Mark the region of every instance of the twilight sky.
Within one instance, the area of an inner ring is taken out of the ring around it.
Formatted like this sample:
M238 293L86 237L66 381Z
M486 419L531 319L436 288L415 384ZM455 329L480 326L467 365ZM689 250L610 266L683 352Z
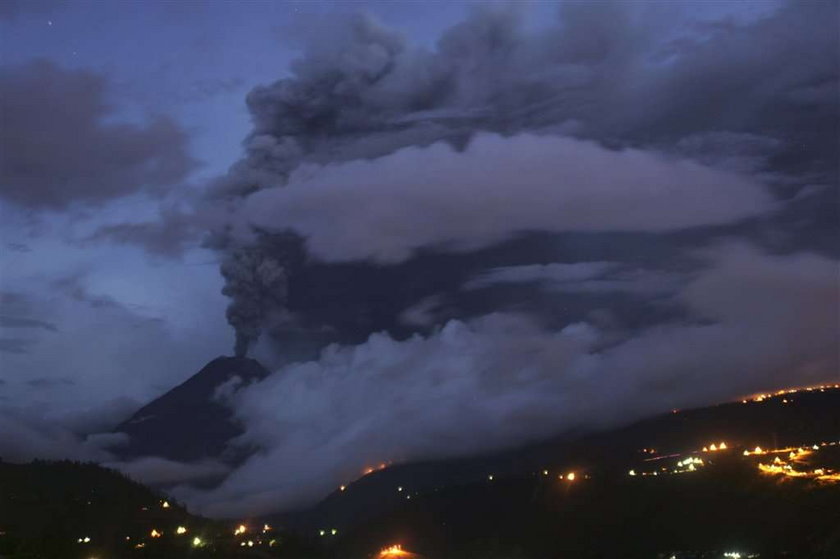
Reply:
M575 428L611 425L677 407L706 404L761 390L838 378L838 144L840 117L838 6L835 1L518 3L398 2L0 2L0 456L109 456L80 435L107 429L141 404L182 382L215 355L232 353L234 342L277 372L256 386L235 387L224 396L247 430L241 442L264 448L212 492L181 486L177 495L209 514L249 513L310 502L372 462L420 459L500 448ZM279 472L295 483L265 486L265 472ZM121 465L142 478L142 467Z

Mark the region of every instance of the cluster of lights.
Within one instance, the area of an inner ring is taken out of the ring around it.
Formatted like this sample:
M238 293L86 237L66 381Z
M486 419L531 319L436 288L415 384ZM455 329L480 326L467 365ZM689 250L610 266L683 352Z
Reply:
M824 468L816 468L812 470L796 470L791 463L783 461L777 456L772 463L767 464L763 463L758 464L759 471L767 474L780 475L788 477L807 478L825 482L840 482L840 472L835 472L832 470Z
M637 473L635 469L628 470L628 476L634 477L639 475L644 476L656 476L670 474L677 474L697 471L701 467L705 466L705 462L700 458L696 457L688 457L678 461L673 469L669 470L668 468L663 466L659 470L639 472Z
M564 474L562 473L557 475L557 479L562 480L570 481L574 481L578 476L577 472L571 471ZM549 476L550 472L548 469L540 470L541 475L545 476ZM587 474L585 477L586 478L590 477ZM492 475L488 478L492 480Z
M713 443L708 446L704 446L702 450L704 452L715 452L729 449L725 442L721 442L718 444Z
M385 469L392 463L388 462L388 463L383 462L375 466L368 466L362 470L360 478L371 474L377 471L380 471ZM347 484L343 484L339 486L339 491L344 492L347 488Z
M658 476L660 472L658 471L642 472L638 473L634 470L633 469L629 470L628 475L633 476L641 475L642 476Z
M775 454L788 454L793 453L802 454L806 447L787 447L778 449L764 450L760 446L756 446L752 451L747 450L742 451L744 456ZM829 442L821 442L818 444L814 444L810 446L811 450L816 451L823 447L830 446L835 446L840 444L838 441L833 441Z
M387 468L389 464L384 462L377 465L379 466L373 467L368 467L363 470L363 476L371 474L377 471L383 470Z
M804 392L812 392L817 391L822 392L833 389L840 389L840 383L832 384L819 385L807 387L786 389L777 391L774 393L765 393L752 396L741 400L742 403L755 402L762 402L771 398ZM788 400L784 399L784 403L788 403Z
M335 528L333 528L329 530L323 529L319 530L319 536L324 537L328 535L335 536L338 534L338 530Z
M812 479L825 482L840 482L840 473L824 467L815 468L810 470L794 468L794 464L803 462L805 458L825 447L839 445L839 441L822 442L808 446L788 447L766 450L758 446L751 450L743 450L744 457L757 456L776 455L770 463L758 462L757 467L759 471L766 474L790 477ZM781 455L787 455L786 460L782 459Z
M694 472L699 468L705 465L703 460L699 458L695 457L689 457L677 462L677 468L672 471L672 473L677 473Z

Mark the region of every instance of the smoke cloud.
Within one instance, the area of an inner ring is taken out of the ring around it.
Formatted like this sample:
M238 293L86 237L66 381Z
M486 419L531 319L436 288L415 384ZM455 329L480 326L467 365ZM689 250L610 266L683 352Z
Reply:
M246 100L255 127L244 142L245 156L212 186L211 200L229 213L211 235L211 244L227 255L243 250L283 261L289 296L268 297L259 289L225 288L236 296L232 306L239 340L255 340L267 314L287 314L289 301L315 296L294 293L315 260L338 262L410 263L418 251L465 252L503 242L522 232L660 232L702 227L726 228L730 223L794 210L773 204L815 184L832 186L812 198L835 205L838 110L838 43L832 2L784 3L775 11L749 22L698 20L656 4L563 2L556 20L536 29L527 26L522 6L479 6L464 21L443 32L432 48L413 45L397 32L362 14L327 23L330 41L313 32L287 78L253 89ZM289 324L296 329L313 321L300 308ZM320 316L317 328L340 329L338 321ZM819 232L798 236L806 244ZM272 328L272 338L283 337L282 329ZM297 264L290 265L288 253L297 253ZM402 301L401 311L417 301Z
M221 272L226 281L222 293L232 298L226 312L228 320L236 332L235 355L243 358L246 354L249 346L258 336L273 310L282 308L285 302L286 292L286 275L280 263L255 251L242 250L231 254L229 258L222 263Z
M840 332L836 311L840 298L836 285L838 263L817 255L772 256L747 245L736 243L719 246L700 255L710 267L686 283L674 299L688 311L685 319L641 331L621 343L598 347L609 333L585 322L550 331L526 317L497 313L466 322L453 320L429 336L398 341L380 332L359 346L329 346L318 360L286 366L260 382L239 389L229 400L247 430L239 442L262 448L217 489L202 493L184 489L180 495L209 515L253 514L309 504L359 475L367 465L462 455L505 447L572 430L588 430L620 424L647 414L713 403L770 388L835 380L839 366L835 343Z

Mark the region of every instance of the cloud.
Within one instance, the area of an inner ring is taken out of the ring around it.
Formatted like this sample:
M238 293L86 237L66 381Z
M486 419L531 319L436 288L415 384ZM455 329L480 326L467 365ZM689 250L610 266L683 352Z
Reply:
M194 214L168 209L162 209L158 220L135 223L120 223L101 227L89 237L86 241L108 241L119 243L138 245L151 254L173 258L182 256L185 251L198 245L200 237L206 233L201 224Z
M3 311L53 325L54 331L43 327L2 329L6 332L26 332L27 336L8 336L9 342L0 342L1 360L9 396L49 408L53 420L69 429L86 433L112 428L144 402L180 383L218 353L227 332L223 320L207 320L207 316L222 312L224 300L218 295L218 282L198 287L207 272L191 268L171 272L173 278L191 277L191 290L186 293L172 294L168 278L142 274L143 270L126 266L121 273L132 270L142 275L115 276L119 280L128 277L128 290L120 291L121 284L101 280L101 275L75 274L53 281L29 281L26 286L17 284L18 291L2 295ZM143 277L141 296L157 288L155 281L167 290L151 297L156 307L132 303L137 295L134 287L138 277ZM169 294L180 301L176 307L167 300ZM72 379L75 385L62 384L64 378ZM37 379L38 387L27 385Z
M708 263L675 297L688 310L686 320L658 325L601 349L597 344L607 334L583 322L548 331L525 317L497 313L467 322L453 320L432 335L399 341L379 333L360 346L330 346L318 360L286 366L260 382L242 388L230 400L246 430L240 442L262 448L214 491L181 490L179 497L210 515L254 514L309 504L357 476L369 464L440 458L502 448L570 430L596 429L626 423L647 414L709 404L759 391L836 379L838 367L838 262L812 254L774 256L740 243L726 243L699 255Z
M138 482L155 486L181 484L217 478L229 472L229 467L212 460L208 460L190 463L179 462L157 457L145 457L126 462L110 462L103 465L118 470Z
M16 338L0 338L0 352L16 354L24 354L29 353L29 349L35 342L36 340Z
M440 143L425 149L409 148L371 162L357 162L321 167L310 176L295 173L285 187L263 190L249 197L242 213L254 226L271 231L290 229L305 238L309 253L324 261L369 260L387 264L405 260L420 247L441 246L463 251L498 243L517 233L532 231L645 231L656 232L732 222L774 209L770 195L758 184L748 178L685 161L633 149L613 151L589 142L563 138L522 135L509 138L486 135L477 138L462 153Z
M682 138L705 134L731 134L733 138L763 137L766 142L785 140L784 148L801 158L822 159L823 167L836 145L838 57L833 19L837 12L831 2L785 3L779 9L747 24L725 21L696 21L677 9L656 4L566 2L560 5L557 19L535 30L527 29L521 5L476 6L465 20L444 31L432 50L412 45L399 33L364 15L345 16L325 24L330 40L304 40L304 54L291 65L291 76L254 89L247 97L255 128L245 144L246 156L232 168L226 187L240 195L284 183L291 171L303 162L322 163L381 157L407 146L425 146L444 140L461 149L477 131L513 134L529 131L576 135L622 145L670 145Z
M187 135L175 122L165 116L156 116L143 124L113 123L113 109L106 100L106 82L102 76L88 71L63 69L48 61L42 60L22 65L0 69L0 113L3 123L0 135L3 156L0 160L0 196L10 202L33 209L63 209L73 203L97 204L143 189L158 190L183 180L195 165L187 150Z
M494 268L483 273L469 283L467 287L474 288L500 283L541 282L555 283L578 282L599 277L616 267L616 263L606 262L579 262L575 263L561 263L535 264Z
M677 273L631 267L617 262L596 262L540 264L494 268L478 275L464 285L464 289L478 289L509 284L536 284L544 290L556 292L588 292L593 293L624 292L639 295L668 295L678 291L685 279L682 275Z
M0 315L0 327L7 328L30 328L41 329L49 331L57 331L57 327L52 323L42 320L30 318Z
M21 253L27 253L33 250L27 245L23 243L11 242L6 244L6 248L11 251Z
M72 385L76 383L68 378L48 378L44 377L42 378L38 378L27 380L26 384L31 387L36 388L59 387L63 385Z
M787 2L749 18L697 17L714 11L652 3L603 2L563 2L556 20L529 25L522 5L479 5L429 47L412 44L405 36L366 15L351 15L320 23L326 30L304 34L302 54L281 80L254 88L246 98L254 127L244 142L245 156L211 187L210 204L229 214L213 225L212 246L225 253L222 262L238 251L274 258L290 254L307 264L283 261L290 285L306 283L314 266L326 262L413 262L419 251L466 252L501 242L524 229L557 232L558 245L573 231L603 233L611 231L662 232L707 225L706 238L747 217L755 217L741 227L773 244L757 223L769 221L770 198L756 184L768 184L782 200L814 183L827 184L836 199L840 81L834 5L827 2ZM804 229L790 204L779 203L772 226L777 239L798 228L792 249L824 246L836 233L836 215ZM268 233L289 230L304 238L306 254L287 236ZM286 314L289 302L280 299L272 313ZM400 311L419 301L401 301Z
M58 7L60 3L54 0L2 0L0 3L0 21L13 21L26 14L38 15L47 14Z
M25 462L34 459L69 459L94 461L110 459L110 455L94 445L86 444L79 436L56 423L37 416L30 410L25 411L11 406L0 407L0 456L3 460L13 462Z

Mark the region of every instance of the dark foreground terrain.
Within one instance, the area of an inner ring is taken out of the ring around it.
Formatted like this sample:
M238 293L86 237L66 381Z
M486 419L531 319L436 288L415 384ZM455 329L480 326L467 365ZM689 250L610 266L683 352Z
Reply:
M389 467L358 479L308 511L260 519L207 520L193 515L177 503L114 472L95 465L65 462L0 464L0 557L91 558L261 557L331 559L422 557L430 559L691 558L840 558L840 390L827 387L662 416L617 431L540 445L481 458Z

